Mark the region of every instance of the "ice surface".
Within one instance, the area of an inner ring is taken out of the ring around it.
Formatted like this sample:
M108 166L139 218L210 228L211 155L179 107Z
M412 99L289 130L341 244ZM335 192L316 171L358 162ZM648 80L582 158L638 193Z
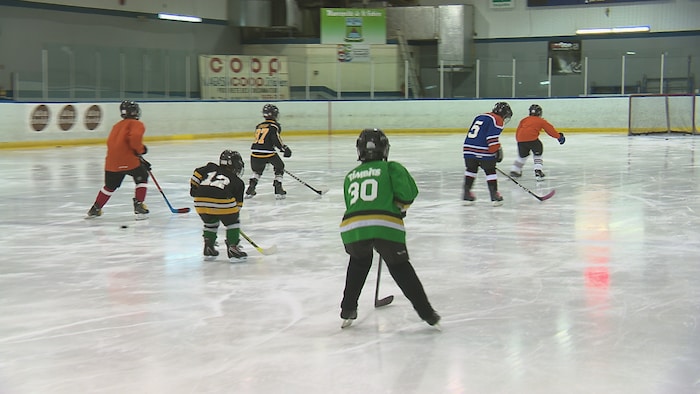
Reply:
M359 318L348 329L340 330L339 306L347 261L337 229L343 212L342 179L356 165L355 136L285 138L295 155L285 160L289 171L316 188L330 188L323 197L286 175L287 200L274 200L271 167L266 170L254 199L244 201L242 229L261 247L277 246L277 254L264 256L242 240L250 261L231 265L225 258L223 229L219 229L221 256L215 261L202 261L201 219L194 213L172 214L151 181L148 194L149 220L136 222L132 210L133 183L129 177L104 208L102 218L83 219L102 183L105 146L0 151L0 393L544 393L699 393L700 387L700 168L696 137L637 136L568 134L565 146L543 134L545 182L535 182L530 157L518 182L540 196L556 188L555 197L542 203L501 175L498 181L506 204L492 208L483 172L475 182L476 205L468 207L460 203L464 165L460 154L463 135L390 135L390 159L402 162L416 178L421 194L406 216L409 254L434 306L443 317L440 332L421 321L384 269L379 296L396 295L391 306L373 308L376 267L372 269L360 301ZM239 150L247 159L249 140L227 139L150 143L148 156L155 176L174 207L192 206L187 183L194 167L216 160L223 149ZM516 154L513 134L502 136L506 159L498 166L507 172Z

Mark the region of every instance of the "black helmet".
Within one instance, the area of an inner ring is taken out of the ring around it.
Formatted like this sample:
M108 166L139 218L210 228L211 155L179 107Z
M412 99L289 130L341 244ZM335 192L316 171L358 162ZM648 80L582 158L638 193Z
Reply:
M506 102L499 102L497 103L496 103L492 111L493 113L498 115L502 117L504 120L504 122L508 120L512 117L513 113L508 103Z
M141 115L141 111L138 103L130 100L123 100L120 105L120 111L121 117L125 119L128 118L135 119L139 119Z
M277 119L279 114L279 110L275 105L271 104L265 104L263 108L262 113L265 119L271 120L275 120Z
M242 174L244 167L244 163L241 156L239 152L226 149L221 153L219 162L220 166L227 167L236 175Z
M383 160L387 160L390 146L388 139L382 130L375 128L365 128L360 134L356 142L356 144L358 155L358 160L363 162Z
M529 107L529 115L532 116L542 116L542 107L536 104L534 104Z

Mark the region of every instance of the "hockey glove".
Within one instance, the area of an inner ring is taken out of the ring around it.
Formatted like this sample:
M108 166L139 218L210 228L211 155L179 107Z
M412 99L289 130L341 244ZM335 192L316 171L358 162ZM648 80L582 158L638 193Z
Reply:
M407 213L407 210L410 206L410 204L404 204L397 201L395 201L395 205L400 209L402 218L405 218Z
M151 170L151 166L150 162L149 162L142 157L139 157L139 159L141 163L141 165L146 171L150 171Z
M292 152L290 148L286 145L284 145L283 148L283 156L286 158L288 158L292 156Z
M563 145L565 142L565 137L563 133L559 133L560 135L561 136L557 139L560 145Z
M496 161L499 163L502 162L503 158L503 153L502 148L499 148L497 152L495 154Z

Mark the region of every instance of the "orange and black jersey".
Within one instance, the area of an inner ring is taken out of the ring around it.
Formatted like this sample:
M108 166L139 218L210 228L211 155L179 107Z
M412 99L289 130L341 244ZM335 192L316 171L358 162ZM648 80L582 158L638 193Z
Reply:
M251 147L251 156L258 158L269 158L276 154L276 148L282 151L284 146L280 135L281 133L281 125L275 120L270 119L259 123L256 127L254 141Z
M238 214L243 204L243 196L245 185L241 179L230 171L223 168L215 163L210 162L206 165L195 169L190 180L190 194L194 199L195 208L198 214L222 215L233 214Z

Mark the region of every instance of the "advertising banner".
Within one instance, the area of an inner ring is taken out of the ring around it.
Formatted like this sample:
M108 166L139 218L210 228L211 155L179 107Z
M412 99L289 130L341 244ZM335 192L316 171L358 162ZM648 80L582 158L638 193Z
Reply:
M287 57L283 56L253 56L231 55L199 55L200 90L202 99L230 100L241 99L264 100L285 100L290 98Z
M552 59L552 75L565 75L580 74L582 71L581 48L581 41L550 41L548 49L548 57Z
M355 43L368 44L386 44L386 13L385 9L353 9L331 8L321 8L321 44L351 44Z
M337 52L338 56L337 58L339 62L352 62L356 63L361 62L370 62L370 45L360 44L338 44L337 47Z

